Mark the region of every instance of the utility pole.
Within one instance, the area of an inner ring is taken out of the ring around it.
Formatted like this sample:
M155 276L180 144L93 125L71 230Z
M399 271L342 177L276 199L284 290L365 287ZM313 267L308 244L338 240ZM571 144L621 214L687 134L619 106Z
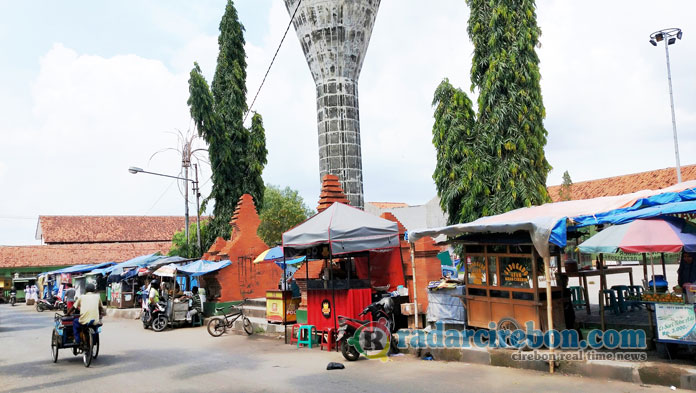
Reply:
M195 182L193 182L193 190L195 194L196 198L196 202L197 224L197 243L199 248L199 252L202 254L203 253L201 240L200 219L201 221L200 214L200 204L199 199L200 195L198 173L197 164L193 164L195 173Z
M189 179L188 174L188 170L191 164L190 161L190 144L185 142L182 154L182 166L184 170L185 186L184 197L185 195L185 232L186 242L188 246L190 240L189 233L189 220L188 185Z

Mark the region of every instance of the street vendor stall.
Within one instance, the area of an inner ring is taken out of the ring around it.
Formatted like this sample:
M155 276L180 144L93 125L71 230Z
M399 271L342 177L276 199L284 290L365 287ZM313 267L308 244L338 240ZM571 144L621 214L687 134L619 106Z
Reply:
M330 207L283 234L283 251L286 258L301 256L307 256L307 263L322 264L320 278L310 280L307 275L307 322L318 330L337 329L337 315L355 318L368 305L372 302L372 296L377 287L387 285L394 289L405 282L401 262L397 224L340 203L334 203Z
M567 243L567 230L579 227L610 223L629 222L639 218L653 217L669 213L679 213L696 211L696 181L689 181L659 190L645 190L623 195L552 203L513 210L499 215L480 218L472 222L452 225L440 228L428 228L409 231L407 239L411 244L411 262L414 280L416 276L414 257L414 242L425 236L435 237L445 235L451 238L469 234L512 234L519 231L528 233L533 250L528 254L533 269L542 269L546 284L543 297L533 281L525 291L510 290L502 294L509 302L504 313L508 316L513 316L517 312L515 304L515 293L530 293L534 299L556 299L551 282L551 264L552 246L565 247ZM492 255L497 258L490 260L488 247L492 245L482 242L477 245L484 248L474 253L466 251L479 259L479 269L492 279L491 262L495 263L496 280L502 282L500 266L500 257L519 258L518 253ZM547 301L545 305L546 311L546 329L554 329L554 301ZM498 322L495 318L503 314L495 314L490 301L477 306L482 314L490 313L488 322ZM481 283L482 288L476 288L489 299L492 291L506 291L499 286ZM476 294L470 294L466 301L476 300ZM472 319L472 307L468 307L468 319ZM415 310L418 314L418 301L414 295ZM553 372L553 362L549 362L550 371ZM475 322L483 324L483 317ZM516 273L513 277L519 277L520 269ZM537 262L541 257L543 264ZM532 278L537 279L536 272ZM473 286L468 283L467 288Z
M612 253L620 251L627 253L642 253L644 257L644 271L647 277L646 253L685 252L696 252L696 226L680 218L668 216L646 219L640 219L624 224L615 225L601 231L578 246L580 251L586 253ZM641 301L648 308L651 327L659 351L666 352L669 344L683 344L696 347L696 318L694 314L694 297L687 293L682 297L657 290L654 266L651 259L653 279L642 291L633 294L631 302ZM600 296L600 307L602 328L604 328L604 303ZM643 281L648 284L647 278Z

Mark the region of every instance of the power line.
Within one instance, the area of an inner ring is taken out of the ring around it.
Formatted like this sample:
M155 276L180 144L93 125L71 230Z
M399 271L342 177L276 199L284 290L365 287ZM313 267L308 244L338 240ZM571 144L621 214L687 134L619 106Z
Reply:
M144 216L146 216L159 202L171 187L176 181L176 179L174 179L159 197L153 204L143 215Z
M298 10L302 0L299 0L296 8L294 12L279 44L272 59L261 83L252 102L245 115L243 122L245 122L262 88L272 66L288 32L291 25L294 20L295 15Z

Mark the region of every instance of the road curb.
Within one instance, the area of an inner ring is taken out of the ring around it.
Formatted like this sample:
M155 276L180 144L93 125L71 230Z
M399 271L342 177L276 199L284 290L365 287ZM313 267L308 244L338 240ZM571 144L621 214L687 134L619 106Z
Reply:
M696 390L696 367L692 367L653 361L636 363L616 361L588 361L556 361L555 374L572 375L596 379L604 379L641 384L668 386L673 386L684 389ZM501 349L477 348L408 348L400 351L415 357L423 358L429 355L435 361L458 361L468 363L531 370L548 373L550 368L547 361L518 361L513 359L513 355L516 351Z

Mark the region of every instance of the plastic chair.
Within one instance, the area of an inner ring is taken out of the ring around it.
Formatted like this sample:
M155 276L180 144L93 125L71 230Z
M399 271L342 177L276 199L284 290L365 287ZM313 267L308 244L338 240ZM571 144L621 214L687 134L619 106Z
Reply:
M582 286L572 286L568 287L571 293L571 303L575 309L581 309L586 307L587 303L584 297L584 292Z
M316 334L316 327L313 325L301 325L298 331L297 336L297 347L300 348L300 345L305 345L309 348L312 348L314 335ZM303 332L305 333L303 336Z
M320 331L318 332L320 336L319 339L320 346L320 350L323 350L326 345L328 351L332 351L336 346L336 336L334 328L328 328L324 331Z
M291 330L290 342L291 346L292 344L297 342L299 329L301 325L299 324L293 324Z
M635 299L637 300L631 300L627 302L631 309L642 309L643 305L640 301L643 291L643 287L639 285L628 286L629 296L636 298Z
M630 295L629 291L629 287L625 285L615 285L610 288L616 292L618 305L620 312L626 312L628 308L627 299Z
M610 289L600 291L600 296L604 297L605 308L609 308L614 314L614 315L618 315L620 312L618 303L616 298L616 294L614 290Z

